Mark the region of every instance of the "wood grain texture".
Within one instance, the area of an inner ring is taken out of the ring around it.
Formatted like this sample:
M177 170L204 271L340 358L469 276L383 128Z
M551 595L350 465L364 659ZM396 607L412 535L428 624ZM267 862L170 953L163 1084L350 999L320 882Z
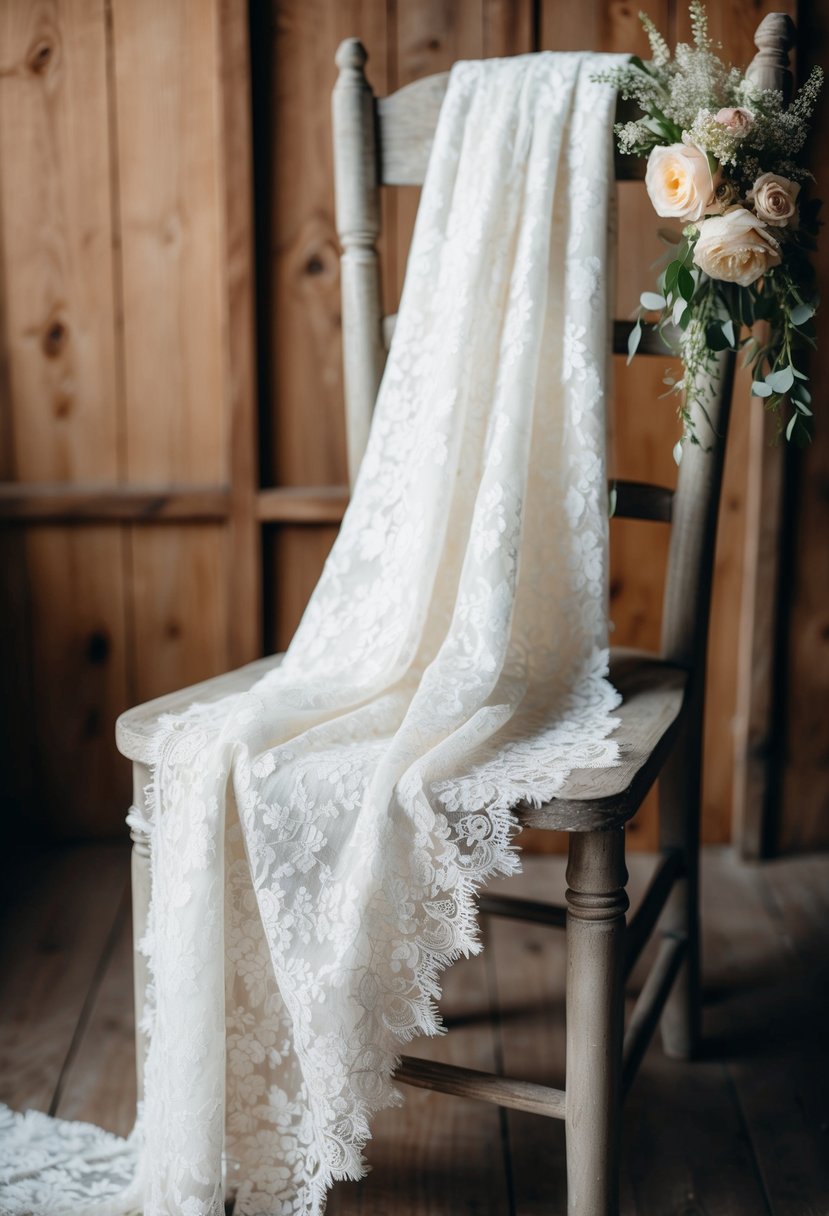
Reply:
M136 1101L136 1071L134 1065L134 1015L130 999L133 982L133 944L128 900L125 896L117 906L103 972L79 1021L77 1041L65 1064L53 1108L59 1118L92 1122L123 1136L128 1135L135 1121Z
M221 487L196 487L168 486L147 488L138 486L97 486L86 484L45 483L25 484L10 482L0 485L0 522L38 522L59 523L178 520L225 520L231 512L231 492Z
M311 527L286 524L267 531L265 546L272 582L266 597L266 619L271 631L267 638L266 649L276 652L285 650L299 622L337 534L337 527L327 524Z
M32 638L31 667L32 694L36 712L31 726L37 758L36 802L25 810L51 837L64 838L95 834L111 835L121 830L129 785L127 771L112 747L114 720L127 701L127 658L124 629L125 609L123 586L118 576L121 553L119 531L93 526L79 530L46 526L30 531L26 539L26 562L31 582L30 625Z
M229 665L227 650L231 593L227 583L227 534L219 525L194 524L181 527L149 527L133 530L132 549L134 633L133 644L135 704L224 672Z
M781 694L784 700L776 727L782 772L782 800L776 834L778 846L787 851L826 848L829 844L829 688L829 561L826 556L826 539L829 534L829 433L825 407L816 411L815 439L807 451L789 465L791 508L786 522L783 615L788 634L780 639L786 650L787 679ZM824 5L813 2L800 4L800 75L804 77L815 63L825 65L829 59L829 12ZM815 135L811 142L811 166L820 184L826 182L829 169L829 149L825 135L829 121L829 98L824 90L815 118ZM825 307L817 313L818 351L809 361L819 405L823 406L829 345L829 316ZM825 301L829 295L829 241L821 239L815 261L819 289Z
M193 0L113 0L114 111L117 116L118 169L125 361L127 480L134 482L226 482L228 458L222 304L221 149L217 6Z
M258 410L254 332L254 263L251 80L248 7L235 0L218 0L219 73L221 102L221 155L223 258L223 333L225 349L224 409L228 419L229 462L231 499L227 578L240 609L230 614L226 654L231 667L250 661L261 653L263 633L261 539L256 514L256 494L259 477L258 442Z
M102 0L73 0L57 3L8 3L0 11L0 160L8 169L0 178L0 264L4 355L0 405L2 447L0 473L23 504L33 482L44 480L68 489L79 479L115 483L122 470L120 439L123 419L117 407L115 296L105 7ZM9 727L14 749L7 799L12 813L29 821L23 831L52 830L61 836L112 828L111 807L123 786L123 775L109 745L111 725L125 695L124 549L121 534L49 532L4 541L3 633L7 643L3 697L17 721Z
M627 1101L623 1143L621 1216L679 1213L704 1216L822 1216L829 1208L826 1138L829 1067L826 1046L828 871L826 856L782 859L759 867L740 864L729 849L707 849L703 863L706 982L706 1053L693 1065L668 1061L653 1043ZM123 1133L130 1124L132 1045L127 1035L132 1000L122 931L115 926L128 867L127 850L85 849L43 859L19 879L0 939L0 1098L20 1108L57 1106ZM404 1105L376 1118L367 1154L372 1171L362 1182L337 1184L328 1207L338 1216L456 1216L460 1211L485 1216L545 1216L564 1210L564 1130L560 1123L433 1093L406 1088ZM441 1004L449 1034L416 1044L422 1056L560 1085L564 1060L564 938L560 932L516 921L488 920L483 953L446 971ZM522 875L491 885L491 889L540 899L564 899L564 860L530 857ZM629 857L631 905L635 912L651 872L650 858ZM647 954L631 980L635 993L651 957ZM64 1070L71 1037L77 1039L73 1059Z
M118 472L118 411L112 407L116 398L113 267L104 2L100 0L37 3L11 0L0 10L0 159L6 168L0 179L0 225L8 395L2 408L7 417L3 475L23 480L115 479Z
M83 1010L106 956L117 911L127 891L128 855L124 847L100 846L55 852L30 863L9 916L3 919L0 951L0 1099L15 1108L51 1109ZM122 995L128 1008L130 995L126 990Z

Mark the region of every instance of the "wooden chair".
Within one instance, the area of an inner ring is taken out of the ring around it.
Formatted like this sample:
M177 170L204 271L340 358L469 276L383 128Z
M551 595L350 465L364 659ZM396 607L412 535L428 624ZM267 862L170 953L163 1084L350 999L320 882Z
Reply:
M708 448L686 446L675 491L639 483L617 482L617 515L664 522L672 528L659 655L616 649L611 656L611 679L623 697L617 733L622 763L613 769L575 771L554 803L518 811L522 825L569 832L566 907L488 894L481 896L481 911L567 928L566 1090L404 1056L399 1081L565 1120L569 1216L611 1216L618 1211L618 1159L621 1103L658 1022L668 1055L691 1058L700 1030L698 854L705 660L716 525L734 365L732 353L723 354L708 410L719 439ZM358 40L349 38L337 51L339 74L333 98L337 227L343 250L341 266L348 453L352 479L360 463L395 318L382 316L377 243L380 229L380 187L422 183L448 73L420 80L383 99L375 98L363 72L367 54ZM143 792L149 780L150 738L160 714L248 688L273 660L265 660L122 714L117 727L118 747L134 764L133 899L136 942L143 933L149 896L148 841L142 829ZM661 858L637 912L626 925L624 824L635 814L658 774ZM788 54L795 30L787 15L771 14L755 33L759 51L749 70L758 85L789 90ZM624 1031L624 982L655 928L662 934L658 955ZM143 957L136 952L136 1007L142 1008L146 977ZM630 325L616 322L613 337L615 353L625 352ZM639 350L664 357L662 343L650 337ZM145 1044L138 1032L139 1093ZM619 161L616 176L631 176L631 169Z

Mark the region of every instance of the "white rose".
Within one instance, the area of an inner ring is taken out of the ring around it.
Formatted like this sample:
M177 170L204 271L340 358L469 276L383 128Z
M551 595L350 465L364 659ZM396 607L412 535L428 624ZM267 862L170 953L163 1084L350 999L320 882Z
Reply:
M766 227L755 215L740 206L735 206L722 215L703 220L699 227L699 236L694 251L694 262L713 279L723 280L747 286L763 275L769 268L781 262L779 246Z
M646 187L652 203L658 215L690 222L700 220L713 200L716 184L710 168L707 156L696 146L685 143L655 147L649 155L646 174Z
M724 127L733 135L741 138L747 135L754 124L754 114L748 109L741 107L721 108L715 116L715 121Z
M753 203L757 216L767 224L777 227L796 226L797 220L796 200L800 190L800 185L774 173L767 172L758 177L747 197L748 201Z

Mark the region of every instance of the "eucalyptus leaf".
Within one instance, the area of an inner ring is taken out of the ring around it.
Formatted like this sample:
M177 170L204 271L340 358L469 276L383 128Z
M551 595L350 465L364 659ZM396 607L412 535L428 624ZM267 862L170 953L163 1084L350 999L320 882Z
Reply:
M608 514L611 519L615 515L617 504L617 489L614 484L609 490L608 507Z
M682 441L677 441L673 448L673 458L677 466L680 465L682 457Z
M680 325L683 317L683 315L688 307L686 302L682 297L678 297L674 304L672 314L672 321L674 325Z
M814 308L808 304L802 303L795 306L790 313L790 320L793 325L798 326L806 323L814 314Z
M730 348L735 348L736 340L733 320L730 318L722 323L721 326L722 332Z
M751 391L753 396L764 398L772 396L773 391L772 387L768 384L762 381L758 381L754 380L751 386Z
M802 414L809 417L813 416L813 413L809 407L804 403L800 401L796 401L795 404L796 409Z
M766 382L775 393L787 393L791 388L794 382L794 373L791 365L769 374L765 378Z
M653 292L645 291L640 295L640 302L643 308L650 311L660 311L665 307L666 301L663 296Z
M791 416L786 428L786 439L790 440L793 432L798 420L798 416L796 413Z
M628 339L628 353L627 364L630 364L638 348L642 334L641 322L637 320L636 324L632 329Z

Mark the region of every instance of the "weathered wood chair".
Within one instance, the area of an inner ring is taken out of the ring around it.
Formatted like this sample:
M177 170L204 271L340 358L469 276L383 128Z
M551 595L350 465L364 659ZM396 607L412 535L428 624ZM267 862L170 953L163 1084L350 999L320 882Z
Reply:
M566 1090L407 1057L398 1074L400 1081L566 1120L569 1216L612 1216L617 1211L620 1104L659 1021L664 1048L672 1056L687 1058L693 1055L700 1028L698 853L705 659L716 525L734 366L733 354L725 352L712 391L709 415L719 439L708 449L690 446L685 449L676 491L637 483L617 482L617 516L659 521L672 525L660 654L616 649L611 656L611 679L623 697L617 734L622 760L617 768L573 772L559 798L547 805L518 812L523 826L570 832L566 908L487 893L480 900L482 911L567 928ZM341 267L348 450L352 479L361 460L395 318L382 315L378 258L380 187L422 183L448 73L426 78L376 100L363 72L367 54L358 40L349 38L337 51L339 74L333 97L337 226L343 250ZM119 750L134 762L134 802L140 813L149 776L150 738L160 714L249 687L272 660L265 660L132 710L118 720ZM661 859L635 915L626 925L624 827L659 775ZM771 14L758 27L751 77L763 87L789 90L788 55L795 29L787 15ZM149 896L148 843L136 815L133 830L133 899L136 942L143 933ZM624 1032L624 982L655 928L661 933L660 949ZM135 953L136 1007L142 1008L146 978L143 956ZM630 325L616 322L613 337L615 353L625 352ZM664 357L664 347L651 337L639 350ZM144 1044L138 1032L137 1053L140 1091ZM619 162L617 176L630 176L630 169Z

